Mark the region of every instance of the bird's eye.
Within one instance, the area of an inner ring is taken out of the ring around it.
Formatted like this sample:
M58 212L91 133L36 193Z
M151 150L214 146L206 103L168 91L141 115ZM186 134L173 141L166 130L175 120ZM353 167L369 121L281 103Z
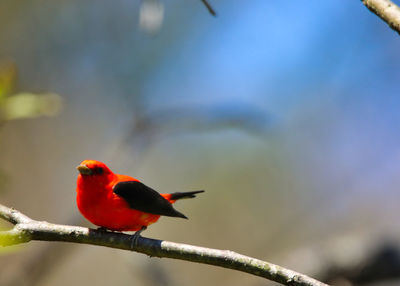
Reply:
M102 174L104 172L103 168L99 167L97 168L96 169L96 173L98 174Z

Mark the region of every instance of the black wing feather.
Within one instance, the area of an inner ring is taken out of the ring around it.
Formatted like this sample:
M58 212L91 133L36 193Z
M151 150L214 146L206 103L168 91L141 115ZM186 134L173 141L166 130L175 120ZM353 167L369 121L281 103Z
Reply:
M115 185L113 189L114 193L121 197L129 204L130 208L148 213L167 216L187 218L186 216L174 209L171 203L163 197L156 191L140 182L136 181L127 181L123 182L120 182Z

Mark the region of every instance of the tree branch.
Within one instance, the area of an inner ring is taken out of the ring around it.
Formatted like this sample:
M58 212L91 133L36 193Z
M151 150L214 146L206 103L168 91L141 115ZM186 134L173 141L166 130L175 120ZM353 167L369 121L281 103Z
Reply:
M392 29L396 31L400 34L400 7L396 5L396 4L389 0L361 0L366 7L372 12L374 13L378 16L389 25Z
M215 11L211 5L207 0L201 0L205 6L208 10L211 15L216 16L216 12Z
M103 246L114 248L139 252L150 256L171 258L213 265L236 270L262 277L286 285L311 286L319 286L328 285L307 276L276 265L227 250L219 250L183 244L140 237L136 245L132 245L132 236L127 234L95 230L82 227L53 224L46 222L33 220L26 216L16 210L0 205L0 217L14 224L12 230L0 231L0 246L6 246L28 242L32 240L49 241L58 241L87 244Z

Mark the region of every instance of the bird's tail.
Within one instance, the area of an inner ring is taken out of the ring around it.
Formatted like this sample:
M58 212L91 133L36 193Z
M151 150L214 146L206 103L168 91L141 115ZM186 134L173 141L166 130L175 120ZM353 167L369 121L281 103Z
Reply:
M196 194L204 192L204 190L198 190L200 191L183 192L179 192L168 194L161 194L161 196L162 196L172 204L177 200L187 198L193 198L197 195ZM178 217L179 217L187 219L187 217L183 214L173 208L171 204L171 209L173 212L174 213L169 216Z
M179 192L169 194L171 195L170 199L173 200L175 200L187 198L192 198L196 197L196 194L204 192L204 190L197 190L199 191L183 192Z
M162 196L166 199L170 201L172 203L176 201L176 200L188 198L192 198L196 197L196 194L204 192L204 190L197 190L199 191L183 192L177 192L169 194L163 194Z

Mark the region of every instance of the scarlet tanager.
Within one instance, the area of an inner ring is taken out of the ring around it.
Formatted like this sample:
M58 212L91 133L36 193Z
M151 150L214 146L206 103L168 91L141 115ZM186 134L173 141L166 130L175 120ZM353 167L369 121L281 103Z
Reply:
M138 231L135 233L136 239L140 234L140 232L146 229L148 225L154 223L159 219L161 215L173 217L187 218L184 214L174 209L172 205L176 200L186 198L194 198L196 194L205 191L179 192L168 194L160 194L133 177L113 173L104 163L94 160L85 160L76 168L79 172L77 180L77 205L79 210L85 218L97 226L114 231Z

